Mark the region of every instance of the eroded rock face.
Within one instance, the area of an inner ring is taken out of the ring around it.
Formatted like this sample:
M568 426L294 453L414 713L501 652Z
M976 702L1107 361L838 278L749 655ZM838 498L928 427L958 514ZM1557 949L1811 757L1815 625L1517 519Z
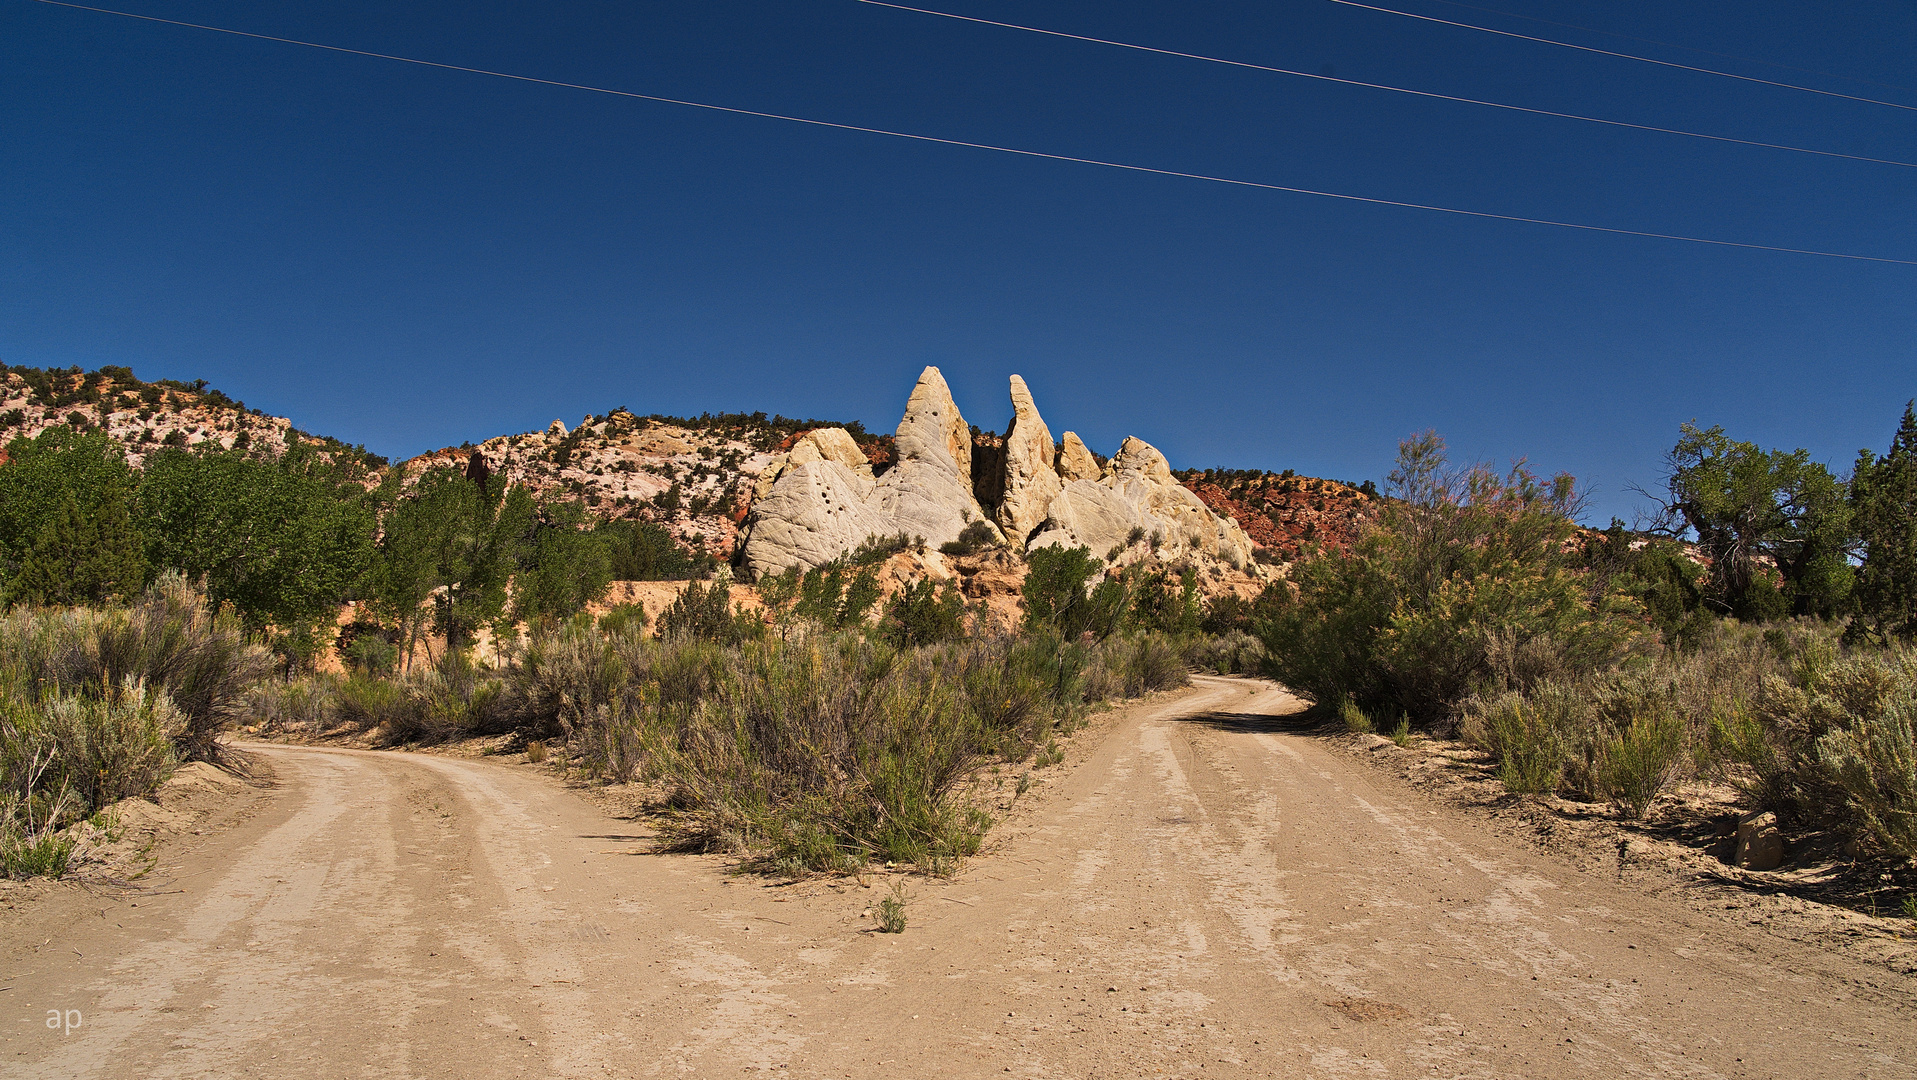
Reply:
M987 518L972 490L970 429L951 396L947 384L936 367L927 367L916 385L894 437L899 461L877 481L876 509L893 523L888 533L923 537L932 548L956 539L967 524Z
M1230 520L1218 516L1173 477L1165 457L1144 441L1129 437L1103 470L1075 434L1067 432L1059 452L1022 378L1010 378L1014 418L1004 441L1004 466L979 482L996 513L988 518L974 488L972 435L938 368L927 367L914 388L895 436L896 462L877 479L854 441L842 428L811 431L761 474L761 495L752 508L744 550L745 569L753 575L813 568L844 556L870 538L902 534L920 538L933 550L957 537L970 523L983 522L1001 545L1009 535L1012 547L1081 546L1126 564L1144 559L1194 563L1211 578L1231 570L1262 579L1265 570L1252 561L1253 541Z
M916 461L930 465L942 465L954 475L965 477L968 488L971 471L971 440L969 427L951 395L949 387L937 367L927 366L908 399L905 413L895 432L895 440L900 462Z
M1098 481L1078 479L1069 483L1054 501L1030 546L1084 546L1100 558L1131 545L1132 529L1143 529L1142 542L1154 543L1157 557L1167 562L1195 556L1216 559L1242 571L1252 566L1252 541L1235 524L1212 513L1198 498L1174 479L1164 455L1142 440L1129 436Z
M1052 436L1021 377L1015 374L1010 378L1010 393L1015 415L1006 435L1003 490L996 513L997 524L1014 545L1020 547L1044 519L1051 503L1065 487L1053 465L1054 447Z
M1065 486L1049 507L1047 517L1029 543L1031 549L1048 546L1087 547L1096 557L1105 558L1115 549L1128 546L1133 528L1143 529L1142 535L1148 536L1152 530L1137 508L1112 488L1090 480L1075 480Z
M819 460L789 467L754 506L744 555L747 568L753 575L781 573L794 566L804 570L828 563L850 552L868 537L897 532L874 505L874 480L858 474L837 461Z
M956 538L969 523L986 518L971 488L971 433L937 367L927 367L914 388L895 436L898 460L874 482L861 453L857 472L836 457L827 458L837 440L829 436L816 444L821 460L791 465L775 477L762 500L754 506L743 558L751 574L779 573L795 565L807 570L849 553L869 537L903 534L922 538L933 549Z
M1102 472L1096 460L1083 442L1074 432L1066 431L1062 440L1063 445L1058 454L1056 469L1062 481L1066 483L1076 480L1098 481Z
M780 476L790 468L818 461L833 461L868 479L873 479L873 470L864 452L844 428L833 427L809 430L780 458L775 460L760 472L754 491L755 502L766 497Z

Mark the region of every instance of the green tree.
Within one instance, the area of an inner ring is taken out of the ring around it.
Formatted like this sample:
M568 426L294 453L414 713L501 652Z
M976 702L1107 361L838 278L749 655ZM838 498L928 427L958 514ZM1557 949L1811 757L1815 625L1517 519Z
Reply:
M589 517L577 503L563 502L544 506L525 565L513 581L513 618L517 621L569 618L603 596L612 578L613 556L606 536L588 528Z
M677 542L669 531L657 523L641 519L612 521L599 524L593 531L603 539L610 554L612 581L686 580L709 571L714 567L714 559L705 552L691 552Z
M1912 404L1908 404L1889 451L1880 459L1862 450L1852 476L1851 497L1863 560L1857 576L1856 595L1860 616L1852 625L1852 635L1874 634L1881 637L1917 638L1917 417Z
M1198 589L1196 572L1190 569L1177 572L1161 568L1146 574L1133 590L1130 618L1133 625L1141 629L1159 632L1174 636L1190 636L1198 632L1205 613Z
M135 475L118 446L102 433L80 434L65 426L46 429L35 439L16 437L6 445L4 464L0 464L0 588L9 593L28 555L70 499L91 519L108 506L116 503L124 514L135 487Z
M700 640L736 644L762 635L764 627L760 620L742 610L735 610L731 604L729 582L721 578L709 583L690 581L682 592L660 615L657 623L659 636L666 640Z
M1594 600L1614 591L1635 599L1666 642L1685 645L1698 639L1715 618L1704 602L1704 566L1685 553L1683 545L1669 538L1647 537L1629 530L1615 517L1607 529L1584 540L1587 595Z
M156 566L204 580L209 603L230 603L250 632L274 630L279 650L297 662L308 662L330 642L335 612L360 583L372 558L376 499L360 484L358 464L339 464L301 445L291 445L277 458L261 458L207 443L193 450L168 448L151 455L140 479L139 498L148 559Z
M377 612L400 629L408 665L420 636L428 625L444 638L449 653L467 647L480 627L498 620L506 608L509 582L530 548L536 524L536 506L524 486L480 483L452 465L427 470L408 493L396 499L382 522L382 536L366 583Z
M1027 631L1036 633L1051 632L1068 641L1088 632L1101 639L1117 630L1128 608L1129 592L1119 578L1107 575L1094 586L1093 579L1104 572L1104 563L1082 547L1045 546L1028 553L1029 572L1022 587Z
M1656 529L1669 536L1693 535L1710 568L1706 597L1716 610L1759 622L1791 612L1829 617L1847 610L1855 577L1848 559L1852 541L1852 510L1843 483L1801 449L1789 453L1730 439L1719 425L1703 431L1688 422L1680 427L1680 440L1666 458L1668 497L1661 499ZM1782 582L1773 582L1763 566L1774 565Z
M138 536L131 524L124 499L110 499L87 511L70 495L65 498L27 554L13 583L12 598L26 602L70 606L97 606L110 599L129 597L141 591L146 568Z
M959 637L964 633L963 619L964 609L963 599L952 582L946 582L942 588L926 577L903 589L890 603L881 622L881 634L892 644L902 647L926 645Z
M813 620L830 629L841 629L859 625L883 594L875 571L872 567L856 568L841 561L825 565L806 572L798 580L792 614L798 617ZM778 588L768 585L775 594Z

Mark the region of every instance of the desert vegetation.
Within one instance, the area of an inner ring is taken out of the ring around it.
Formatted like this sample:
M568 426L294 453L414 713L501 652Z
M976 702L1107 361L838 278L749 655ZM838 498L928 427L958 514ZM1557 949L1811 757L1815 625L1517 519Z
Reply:
M760 577L752 611L735 604L728 568L648 518L604 519L586 501L505 481L478 453L395 470L280 428L127 452L124 437L99 422L58 423L8 443L0 479L0 764L6 873L58 872L65 829L119 798L146 791L180 762L218 758L217 732L231 723L396 746L489 735L583 782L641 783L675 841L783 873L849 870L875 858L941 869L977 850L989 824L981 789L1062 759L1060 742L1099 704L1182 684L1188 671L1266 673L1307 697L1338 724L1410 743L1422 733L1452 733L1478 749L1507 789L1611 804L1626 819L1654 815L1663 797L1693 780L1728 786L1749 806L1860 853L1917 857L1917 774L1910 729L1917 712L1917 420L1908 409L1892 447L1838 476L1800 451L1768 450L1686 424L1640 527L1587 528L1572 478L1451 464L1437 435L1409 438L1385 487L1217 469L1181 475L1212 504L1263 512L1287 536L1282 575L1259 594L1208 587L1203 566L1117 557L1155 540L1139 529L1114 552L1052 546L1015 554L980 520L936 552L916 535L872 536L834 563ZM10 372L10 391L37 408L208 408L218 392L102 374ZM949 578L881 576L936 559L1015 561L1023 583L1016 626L996 623ZM810 423L750 415L675 420L775 449ZM685 580L664 609L601 603L611 580ZM742 452L703 447L695 471L735 486ZM589 458L606 433L584 426L548 445ZM601 425L638 430L639 419L617 409Z
M265 648L250 642L236 617L210 611L204 597L176 574L166 574L126 605L56 609L15 606L0 617L0 875L21 876L63 873L75 842L64 830L122 798L147 793L181 762L221 760L218 733L232 722L248 691L268 676L273 666Z
M1911 734L1917 715L1917 649L1913 649L1913 551L1917 551L1917 420L1908 408L1892 447L1882 458L1865 451L1848 478L1838 478L1800 452L1769 451L1685 424L1647 529L1578 527L1579 500L1571 477L1543 480L1524 469L1452 468L1435 434L1405 441L1376 523L1347 548L1309 552L1246 616L1264 647L1261 669L1308 695L1349 729L1407 736L1414 729L1453 732L1485 752L1508 790L1612 803L1624 818L1644 817L1663 794L1692 779L1729 784L1751 810L1769 810L1798 831L1823 833L1851 853L1917 857L1917 760Z
M1173 590L1192 618L1186 634L1168 632L1163 599L1146 583L1132 589L1110 578L1094 583L1100 565L1081 550L1048 556L1066 569L1030 580L1028 619L1016 634L969 628L956 593L921 581L879 607L869 568L849 562L761 580L762 614L733 607L722 583L691 582L652 628L618 612L554 623L532 634L508 665L485 671L459 653L403 676L312 677L258 688L250 707L255 723L323 734L362 733L382 744L437 741L477 734L506 734L579 779L650 785L667 832L686 848L733 853L770 872L853 871L874 860L910 863L941 873L977 850L992 820L974 794L986 766L1045 766L1063 759L1059 744L1100 704L1185 684L1185 652L1200 652L1194 595ZM1088 624L1074 610L1098 610L1100 619Z

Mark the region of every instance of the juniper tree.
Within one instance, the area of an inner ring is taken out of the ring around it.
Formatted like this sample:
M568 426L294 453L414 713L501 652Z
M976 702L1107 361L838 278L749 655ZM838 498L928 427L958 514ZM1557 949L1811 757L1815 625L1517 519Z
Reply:
M1857 576L1856 594L1860 617L1852 625L1853 636L1867 633L1917 639L1917 413L1909 403L1887 455L1876 459L1869 450L1861 451L1852 477L1851 500L1863 560Z
M137 594L143 583L146 570L138 535L134 530L123 498L109 498L88 510L69 493L31 546L13 583L10 599L67 606L97 606L108 600Z

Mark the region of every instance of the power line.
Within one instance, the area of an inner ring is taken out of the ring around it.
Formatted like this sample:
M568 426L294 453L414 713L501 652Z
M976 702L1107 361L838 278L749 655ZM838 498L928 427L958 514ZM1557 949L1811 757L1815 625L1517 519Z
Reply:
M1588 232L1670 240L1720 247L1806 255L1884 264L1917 266L1917 259L1904 259L1739 242L1650 231L1569 222L1326 191L987 144L666 97L420 59L107 9L60 0L31 0L38 3L235 36L446 70L743 116L777 120L828 129L879 135L930 144L989 151L1022 157L1096 166L1141 174L1203 181L1237 187L1312 196L1356 203L1422 210L1459 216L1548 226Z
M1803 68L1767 60L1720 52L1649 38L1561 22L1459 2L1459 0L1433 0L1433 2L1468 10L1631 41L1676 49L1724 59L1730 59L1805 74L1815 75L1889 89L1917 93L1917 89L1910 87L1814 69Z
M1334 4L1395 15L1415 20L1473 30L1490 34L1634 61L1825 96L1884 106L1909 111L1917 111L1917 106L1903 104L1778 81L1737 74L1714 69L1666 61L1633 54L1579 45L1553 39L1528 35L1363 3L1353 0L1327 0Z
M969 16L880 0L855 0L864 4L1059 38L1296 77L1534 115L1573 120L1600 125L1813 155L1917 169L1917 163L1836 152L1601 118L1414 89L1180 51Z

